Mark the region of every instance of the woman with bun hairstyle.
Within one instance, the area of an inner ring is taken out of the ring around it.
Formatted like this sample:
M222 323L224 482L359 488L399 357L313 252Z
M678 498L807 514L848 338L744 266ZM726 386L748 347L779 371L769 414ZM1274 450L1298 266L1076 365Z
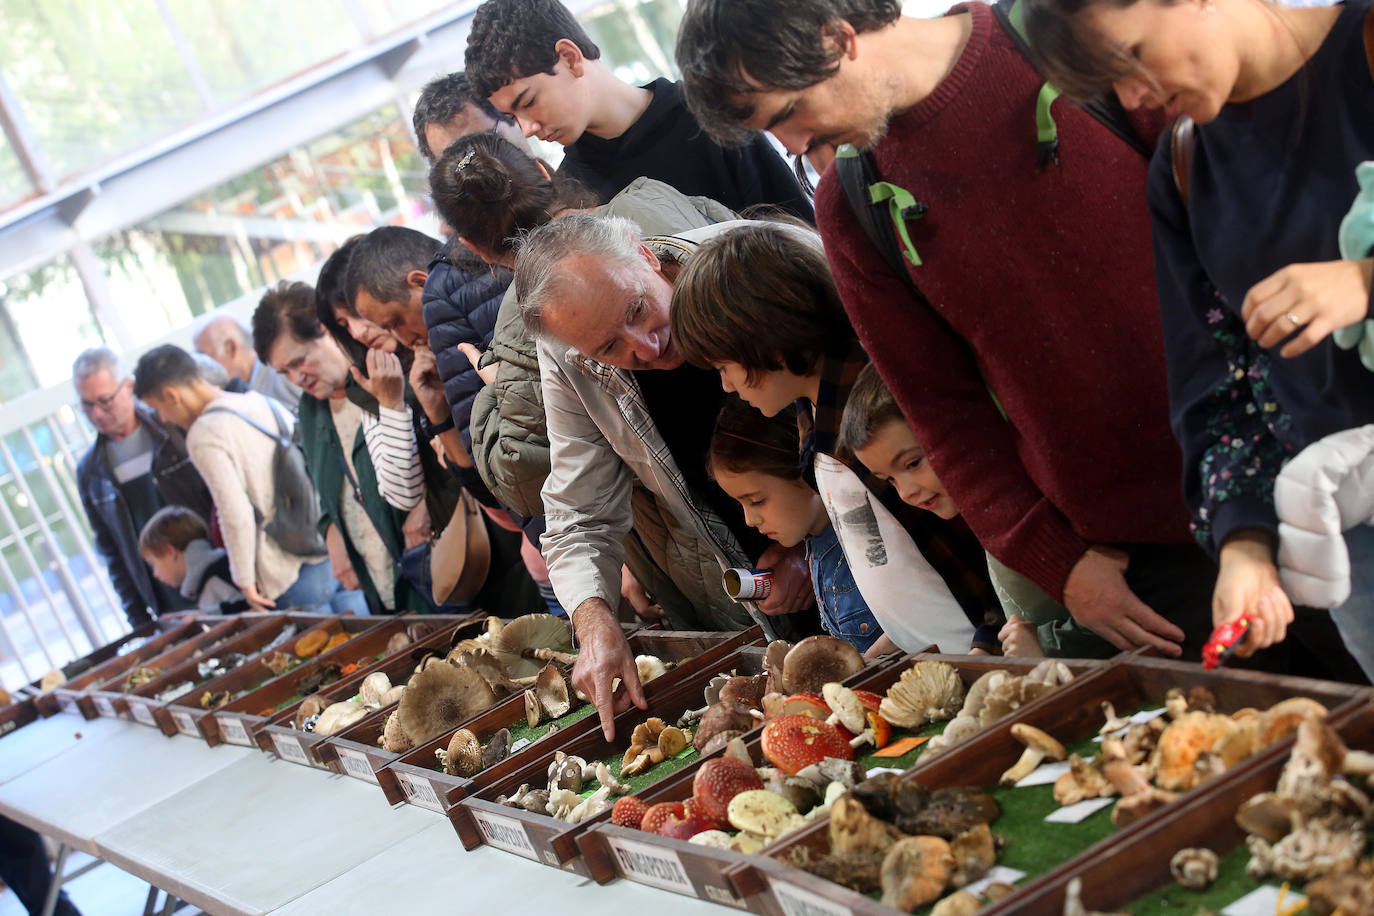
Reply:
M1258 0L1026 0L1027 35L1049 81L1069 95L1084 101L1114 91L1126 109L1154 108L1178 119L1156 151L1148 178L1155 261L1168 362L1172 427L1184 451L1184 487L1198 541L1218 557L1220 569L1213 601L1214 623L1228 623L1247 613L1254 619L1240 655L1291 638L1330 666L1348 662L1343 651L1323 640L1327 612L1293 608L1278 579L1274 481L1287 460L1308 445L1334 432L1374 422L1374 388L1356 353L1335 346L1331 333L1368 317L1374 259L1342 260L1336 233L1356 191L1355 165L1374 156L1374 49L1365 46L1371 0L1351 0L1335 6L1295 8ZM1347 646L1366 673L1374 673L1374 588L1359 590L1333 614ZM1366 526L1349 539L1352 567L1374 568L1374 534Z
M512 268L520 236L566 214L590 209L634 220L646 236L671 235L737 218L733 212L708 198L689 198L655 179L638 178L601 208L594 195L572 180L561 178L518 146L485 132L463 137L448 147L430 172L431 192L438 212L465 246L495 267ZM479 359L489 381L474 401L471 420L473 458L484 481L501 502L527 516L543 515L541 490L549 471L550 459L536 342L525 326L512 285L502 303L490 349ZM668 524L667 512L646 489L636 487L634 494L635 525L627 539L622 596L640 617L667 617L671 626L704 629L748 626L753 622L713 583L685 574L708 560L714 566L714 550L680 527Z

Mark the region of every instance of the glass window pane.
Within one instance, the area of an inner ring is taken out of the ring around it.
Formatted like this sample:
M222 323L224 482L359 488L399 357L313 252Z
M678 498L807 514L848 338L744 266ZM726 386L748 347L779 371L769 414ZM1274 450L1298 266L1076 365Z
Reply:
M370 34L374 36L380 36L400 29L436 12L450 5L450 0L362 0L359 4L365 17Z
M48 163L59 180L97 164L188 122L204 110L153 0L3 0L0 4L4 26L0 31L0 67L18 97Z
M18 157L5 137L0 144L0 210L16 204L35 193L35 189L32 185Z
M44 387L69 379L72 360L83 350L103 343L105 338L91 310L84 288L70 259L65 255L36 269L7 278L0 285L0 320L9 326L0 328L6 340L20 340L22 352L11 353L8 346L0 344L0 394L7 400L34 387Z
M616 0L616 2L595 7L579 18L589 35L601 50L603 59L621 79L642 84L661 76L677 79L677 71L672 56L679 22L684 10L683 0Z
M112 297L133 343L143 344L187 324L197 316L316 265L346 237L384 223L413 223L425 214L426 172L395 105L390 105L118 234L103 239L94 247L105 268Z
M286 4L275 0L236 0L232 3L197 0L168 0L168 7L191 48L194 57L218 104L225 105L238 101L339 54L361 43L361 39L341 4L324 0L292 0Z

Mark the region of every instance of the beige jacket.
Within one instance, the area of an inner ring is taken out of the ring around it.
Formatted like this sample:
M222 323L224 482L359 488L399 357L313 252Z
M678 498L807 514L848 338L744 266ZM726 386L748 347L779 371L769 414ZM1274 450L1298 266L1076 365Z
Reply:
M241 589L256 584L263 596L276 599L296 581L301 565L321 559L301 557L284 550L263 531L259 519L271 516L275 502L274 462L276 443L233 414L217 410L204 413L191 426L186 438L188 455L208 487L215 504L234 582ZM225 393L212 404L241 413L269 429L276 429L276 421L265 396L253 391L243 394Z

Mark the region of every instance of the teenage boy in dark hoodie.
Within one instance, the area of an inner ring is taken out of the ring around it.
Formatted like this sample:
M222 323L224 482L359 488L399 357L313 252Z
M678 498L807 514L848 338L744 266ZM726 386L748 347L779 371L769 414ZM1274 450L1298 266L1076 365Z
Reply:
M517 120L524 135L563 145L567 152L558 173L577 179L606 202L641 175L663 181L687 196L706 196L736 211L758 204L773 204L812 223L814 212L791 170L760 131L741 147L723 147L709 137L686 107L681 85L661 78L641 88L621 81L600 58L600 52L567 8L557 0L489 0L476 10L466 52L466 74L474 92Z

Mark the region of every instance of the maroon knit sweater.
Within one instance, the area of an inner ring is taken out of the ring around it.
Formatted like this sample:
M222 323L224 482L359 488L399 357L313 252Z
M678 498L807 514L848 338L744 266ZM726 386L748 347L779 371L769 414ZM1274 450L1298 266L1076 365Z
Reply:
M908 418L939 477L986 549L1060 600L1069 571L1090 544L1189 542L1179 448L1169 429L1164 350L1153 272L1145 160L1087 114L1063 99L1052 106L1060 137L1059 164L1038 168L1034 105L1043 82L981 2L952 9L972 12L972 37L950 75L923 102L895 118L874 152L883 179L910 190L929 212L907 225L924 266L909 268L934 309L919 306L858 227L832 169L816 192L818 222L842 298L859 336ZM1004 421L987 393L990 385L1011 421Z

